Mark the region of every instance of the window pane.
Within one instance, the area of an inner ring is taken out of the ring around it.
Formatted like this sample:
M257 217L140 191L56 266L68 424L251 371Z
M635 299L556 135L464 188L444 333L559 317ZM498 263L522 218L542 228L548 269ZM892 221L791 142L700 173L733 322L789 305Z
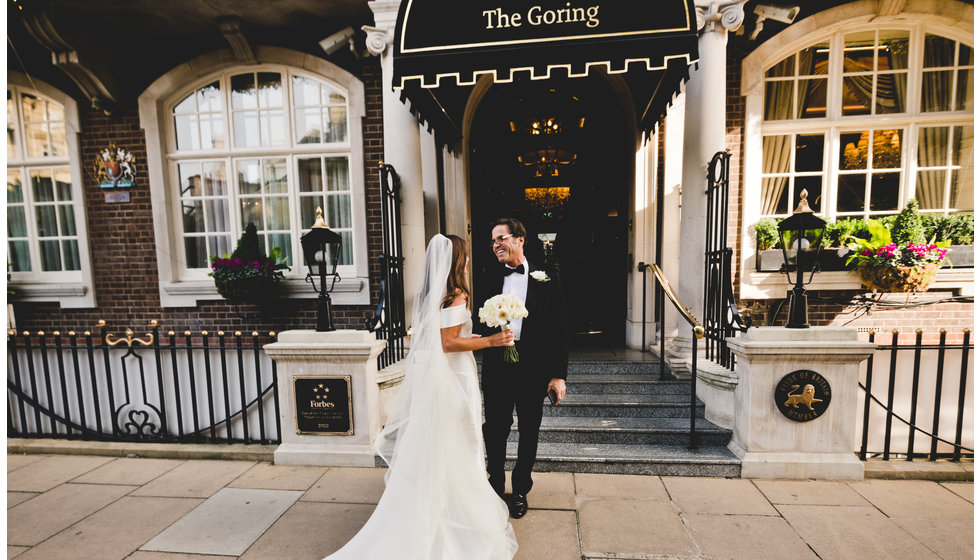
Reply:
M25 126L25 142L27 149L27 157L42 157L50 155L50 149L47 134L47 128L42 124L29 124Z
M320 104L319 93L319 89L316 82L307 78L299 76L293 76L293 92L294 104L297 106L316 106Z
M25 122L37 122L44 121L46 116L46 111L44 105L44 101L31 94L25 93L21 94L23 118Z
M876 169L895 168L902 168L902 158L903 130L899 129L893 130L882 130L874 131L873 154L873 167Z
M287 164L284 159L265 161L264 174L265 192L270 193L288 193L288 187Z
M243 160L237 162L239 192L242 194L257 194L261 192L261 181L259 173L260 160Z
M206 217L206 221L209 228L208 232L231 232L227 200L221 199L211 199L205 201L205 207L207 212Z
M338 263L340 265L349 265L353 264L353 257L352 259L353 250L352 233L347 231L343 232L339 232L342 238L341 252L341 256Z
M922 112L928 112L949 111L951 106L953 73L952 69L947 71L939 71L923 72L923 77L921 108Z
M849 34L845 36L844 53L844 72L851 72L870 71L874 69L874 60L875 30Z
M8 270L12 272L28 272L32 270L30 259L28 241L10 241L8 244Z
M924 68L953 66L954 62L954 54L955 42L949 39L935 35L927 34L925 38Z
M202 144L206 149L220 149L225 148L223 124L223 120L221 114L204 114L200 116L200 124Z
M182 163L178 165L178 171L181 181L180 192L182 197L193 196L202 196L201 165L196 163Z
M80 264L77 241L73 240L65 240L61 242L62 248L62 253L65 270L74 271L80 270Z
M329 88L323 87L321 94L324 100L329 99L329 104L339 104L346 105L347 100L345 96Z
M327 209L324 217L329 228L351 228L350 203L350 197L347 195L334 195L327 197Z
M175 120L176 138L178 150L199 150L200 146L197 120L196 116L190 115L176 115Z
M305 196L300 198L301 224L301 229L309 229L316 221L316 208L323 208L323 196Z
M872 175L870 211L878 211L897 210L899 205L900 173L877 173Z
M17 237L27 237L27 228L25 210L24 206L7 206L7 225L8 237L16 238Z
M267 213L266 217L267 229L274 230L284 230L289 229L290 224L288 199L285 197L271 197L267 199Z
M203 206L203 202L199 200L193 200L182 202L183 230L186 233L196 233L205 231Z
M915 197L923 210L935 210L942 211L944 206L944 200L945 184L947 173L945 170L933 170L929 171L918 171L917 178Z
M795 118L794 109L794 81L775 81L766 83L765 100L765 120L782 120Z
M878 76L878 82L876 91L875 114L903 113L906 109L907 86L908 74L904 73L883 74Z
M790 154L792 137L788 135L781 135L779 136L765 136L763 139L763 173L788 173L790 169Z
M63 156L68 153L66 131L64 122L58 122L50 124L51 146L51 155L56 156Z
M326 124L325 129L327 132L325 139L328 142L345 142L347 138L347 114L345 106L331 106L328 110L328 116L329 120Z
M175 114L183 114L192 113L196 112L196 94L191 94L186 97L175 106L174 111Z
M7 176L7 203L14 203L23 202L23 193L20 173L8 171Z
M346 158L325 158L326 174L326 186L328 191L343 191L350 190L348 170L348 163Z
M255 78L252 73L236 75L231 77L232 97L232 109L252 109L257 108Z
M55 184L57 199L60 201L71 201L72 199L70 170L65 169L56 169L54 175Z
M827 106L827 79L808 79L800 81L801 93L803 97L802 101L800 118L822 118L826 116Z
M959 50L958 65L963 66L974 66L974 49L969 46L964 44L960 44Z
M295 110L295 127L296 142L300 144L315 143L321 142L322 135L321 110L318 108L314 109Z
M62 271L61 263L60 246L59 241L43 241L39 242L42 271Z
M797 136L796 147L796 155L795 170L799 172L814 171L821 171L823 167L824 141L824 136L821 134L817 135L801 135Z
M281 250L281 254L289 266L293 265L291 234L269 234L269 250L277 247Z
M7 156L8 160L17 159L16 138L15 128L16 124L16 114L12 91L8 89L7 92Z
M209 262L206 250L206 239L203 237L191 237L184 240L186 264L188 268L205 268L209 267Z
M59 222L61 227L61 236L73 236L77 235L73 207L70 205L58 205Z
M58 232L56 207L52 205L36 206L35 211L37 222L38 237L54 237L58 236Z
M268 111L261 113L261 141L263 146L278 145L285 144L285 121L282 111Z
M843 170L867 169L868 144L868 131L856 133L842 133L840 136L840 147L839 168Z
M903 69L908 69L909 36L909 32L902 30L883 30L879 32L878 62L878 70Z
M227 181L225 171L225 164L222 162L204 162L202 165L204 177L204 194L207 196L224 196L227 192Z
M45 170L43 171L34 171L31 173L32 179L34 198L34 202L49 202L55 200L51 174L50 171Z
M198 110L201 112L220 112L222 109L219 82L216 81L201 88L196 92L198 103Z
M956 110L963 110L972 111L974 106L973 103L973 93L974 69L960 70L957 77Z
M272 107L283 107L281 75L279 73L259 72L258 77L259 107L265 108Z
M855 175L840 175L838 180L837 207L837 212L860 212L864 210L864 204L866 184L866 175L862 174Z
M235 141L235 147L255 147L259 146L259 140L258 117L256 113L252 112L236 112L233 116L233 122Z
M946 165L948 153L948 143L949 127L922 127L919 132L918 157L918 167L933 167Z
M208 244L211 256L220 256L232 253L231 238L227 236L212 236L208 238Z
M950 200L950 208L959 210L974 211L974 184L973 167L952 171L952 180Z
M321 161L318 157L317 159L302 159L298 161L299 173L299 188L300 192L319 192L323 190L322 183L322 172Z
M846 116L855 115L867 115L871 113L871 99L874 74L865 74L863 75L847 76L843 78L842 103L842 114Z
M794 200L794 204L798 204L800 197L800 193L805 189L808 195L807 197L808 203L811 209L818 213L822 211L822 204L823 200L822 191L822 177L818 176L795 177L795 188L796 196Z
M243 198L241 201L241 224L243 228L250 223L254 223L258 231L265 229L262 219L262 212L263 200L260 198Z
M953 128L953 148L952 159L953 165L958 165L967 166L973 169L974 161L974 126L957 126Z

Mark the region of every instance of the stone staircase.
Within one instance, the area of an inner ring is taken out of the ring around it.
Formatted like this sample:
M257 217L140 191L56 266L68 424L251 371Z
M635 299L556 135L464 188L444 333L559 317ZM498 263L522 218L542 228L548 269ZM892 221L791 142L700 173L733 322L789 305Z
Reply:
M704 406L699 400L696 406L696 429L699 445L696 450L689 450L690 406L690 381L660 380L659 363L621 360L591 360L573 359L569 364L568 393L564 402L556 407L545 401L535 471L638 474L649 475L739 477L741 462L726 448L732 432L704 420ZM508 444L508 469L512 468L517 452L516 418Z

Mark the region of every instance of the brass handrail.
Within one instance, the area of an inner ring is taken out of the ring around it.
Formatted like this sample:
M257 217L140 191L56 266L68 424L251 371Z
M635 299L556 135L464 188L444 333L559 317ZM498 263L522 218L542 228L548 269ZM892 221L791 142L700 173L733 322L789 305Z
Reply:
M695 337L700 339L704 337L705 329L680 302L679 299L670 285L662 271L656 263L647 263L647 265L653 272L665 293L678 311L693 328Z

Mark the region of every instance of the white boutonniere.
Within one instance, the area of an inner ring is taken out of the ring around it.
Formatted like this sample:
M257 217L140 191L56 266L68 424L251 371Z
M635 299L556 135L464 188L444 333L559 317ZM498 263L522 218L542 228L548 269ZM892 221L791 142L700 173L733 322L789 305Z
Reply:
M530 276L535 280L541 282L547 282L551 280L549 276L545 272L541 270L537 270L530 273Z

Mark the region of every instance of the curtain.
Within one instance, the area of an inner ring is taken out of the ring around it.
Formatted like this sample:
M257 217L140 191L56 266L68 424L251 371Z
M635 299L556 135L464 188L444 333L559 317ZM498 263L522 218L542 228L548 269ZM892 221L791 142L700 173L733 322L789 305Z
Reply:
M974 207L974 151L973 126L963 126L954 128L954 155L958 157L953 163L961 166L954 178L951 188L950 207L962 210L972 211Z
M943 167L947 165L950 127L925 127L920 130L918 152L918 167ZM922 110L927 112L950 110L952 71L923 72ZM916 197L922 209L942 209L946 178L946 173L943 169L933 171L921 171L917 172ZM950 66L954 65L954 51L951 40L936 36L927 36L924 57L924 67Z

